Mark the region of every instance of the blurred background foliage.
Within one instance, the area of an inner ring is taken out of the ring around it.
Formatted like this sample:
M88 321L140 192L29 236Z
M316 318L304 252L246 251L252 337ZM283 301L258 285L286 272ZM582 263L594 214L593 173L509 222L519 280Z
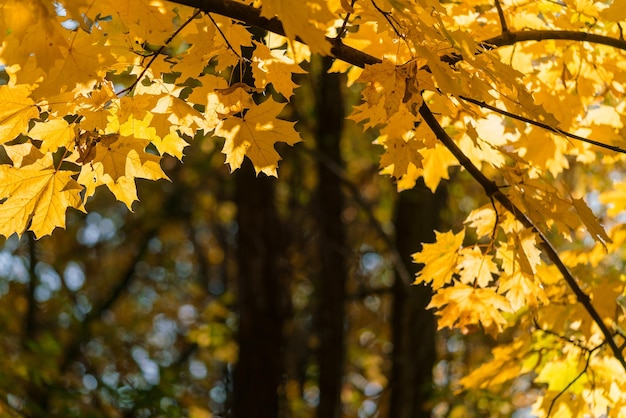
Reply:
M256 178L248 166L231 175L225 166L219 139L199 133L185 152L184 164L165 159L164 168L172 182L139 182L139 200L132 213L104 190L89 202L89 214L70 212L66 229L36 241L30 236L4 240L0 254L0 403L1 416L118 417L309 417L322 416L322 404L329 405L336 417L519 416L532 401L533 390L523 378L499 399L459 393L458 379L486 359L494 342L480 333L465 336L453 331L435 332L432 314L422 308L428 303L428 288L407 285L415 270L408 257L435 227L457 228L470 209L484 203L483 193L461 172L451 172L454 182L446 183L435 196L422 186L398 194L391 179L379 175L375 130L363 134L361 128L348 121L333 126L324 111L337 93L346 110L359 99L359 88L337 88L337 75L323 73L325 62L316 59L311 66L312 77L298 77L301 86L287 119L294 120L305 141L292 148L283 147L279 179ZM242 215L271 211L271 223L260 237L260 261L240 255L245 246ZM334 267L326 257L327 250L334 255L343 282L338 294L327 276ZM236 367L258 367L272 363L277 379L243 370L238 376ZM239 326L249 320L263 330L265 320L277 334L255 334ZM253 276L260 262L268 272L258 289L242 272ZM265 390L276 398L247 401L249 393ZM323 226L338 222L343 233L330 238ZM330 210L323 186L341 195ZM244 199L257 189L264 192L257 201ZM326 321L322 318L327 309L338 309ZM336 138L323 145L324 135Z

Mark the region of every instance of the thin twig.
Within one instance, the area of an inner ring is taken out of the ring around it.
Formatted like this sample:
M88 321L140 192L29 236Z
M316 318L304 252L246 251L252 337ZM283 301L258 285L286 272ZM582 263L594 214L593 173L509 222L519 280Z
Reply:
M582 371L559 392L551 402L550 406L547 413L547 417L549 417L556 402L571 386L587 372L590 362L591 357L596 350L603 346L607 342L603 342L597 346L592 349L588 351L585 366Z
M377 11L382 14L398 37L401 39L405 39L405 35L401 34L399 30L395 25L399 25L399 23L394 19L393 18L390 12L387 12L383 10L376 4L374 0L370 0L372 4Z
M463 100L472 103L480 107L488 109L505 116L536 126L566 137L580 141L616 152L626 154L626 149L596 141L591 139L576 135L544 123L535 121L531 119L503 110L479 100L463 96L457 96Z
M203 11L201 9L197 9L195 13L190 17L169 37L159 49L152 54L152 57L148 63L139 75L138 75L136 80L129 86L117 93L117 96L120 96L128 92L133 90L137 84L141 81L147 71L153 63L159 56L178 34L194 19Z
M546 334L551 335L557 338L575 346L586 352L590 352L592 350L580 342L575 340L570 339L551 330L542 328L539 324L536 317L533 318L534 324L536 329L541 331Z
M499 0L495 0L495 4L498 14L502 30L502 33L508 33L509 31L505 17L503 9Z
M211 21L225 42L227 46L238 58L241 62L242 58L241 55L236 51L226 36L217 23L211 15L210 13L206 13L207 16Z
M352 13L348 12L344 19L341 27L335 39L342 39L344 36L347 30L347 26L350 16L351 18L351 14ZM350 6L353 9L356 2L356 0L352 0Z

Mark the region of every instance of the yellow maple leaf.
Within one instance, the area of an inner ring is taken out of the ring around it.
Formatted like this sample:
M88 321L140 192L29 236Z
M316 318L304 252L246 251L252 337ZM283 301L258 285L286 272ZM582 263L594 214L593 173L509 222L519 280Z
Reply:
M13 168L18 168L32 164L40 160L44 156L39 149L34 146L29 142L24 143L10 146L5 145L3 146L6 153L13 163Z
M95 15L107 16L112 15L116 25L122 24L126 32L134 42L134 38L138 38L139 42L147 41L151 44L160 45L171 35L173 25L176 15L172 8L168 6L166 2L160 1L139 0L130 2L126 0L110 0L106 1L97 1L90 4L89 10L90 14ZM181 14L185 13L189 14L193 13L193 9L189 8L179 8L178 10ZM183 22L185 18L181 16Z
M3 46L0 50L0 54L4 63L17 64L24 68L27 61L36 60L39 67L52 65L60 55L60 47L67 45L66 31L59 23L54 3L48 1L36 0L27 1L21 0L5 0L0 5L0 32L3 38Z
M452 286L439 290L433 297L427 308L439 308L437 314L440 318L438 322L438 329L458 327L465 331L472 326L482 324L487 333L495 336L508 323L501 312L512 312L509 302L503 297L490 288L476 288L457 282Z
M5 85L0 87L0 144L13 140L20 134L28 131L28 124L30 120L39 116L39 112L34 102L30 97L31 87L24 85Z
M77 182L86 186L86 197L91 196L99 185L106 185L117 199L125 203L130 210L132 203L137 200L136 187L134 182L135 178L141 178L155 180L167 177L160 167L160 157L146 151L146 148L155 134L153 128L149 126L150 113L142 120L136 120L131 116L126 122L119 126L119 134L110 134L102 136L95 145L95 155L91 161L83 166Z
M325 39L326 32L317 26L319 22L325 24L337 18L330 11L326 1L321 1L307 0L299 2L294 2L291 0L264 0L261 9L261 16L270 19L276 16L280 16L287 37L292 41L299 37L309 46L312 52L327 55L330 53L331 45Z
M471 284L475 282L480 287L486 287L493 279L493 275L497 274L499 270L497 266L494 262L492 256L488 254L483 254L479 247L475 245L473 248L463 248L459 253L458 267L460 270L459 276L462 283Z
M434 289L438 289L451 280L457 266L459 250L462 245L465 231L461 230L456 236L452 231L441 233L435 230L436 240L434 244L423 244L422 250L412 255L414 263L423 263L424 267L418 273L414 285L423 282L428 283L432 282Z
M574 207L578 215L592 237L595 240L603 245L606 250L606 244L612 242L604 229L600 224L598 220L591 210L587 205L583 199L579 199L573 198L572 201Z
M417 151L425 146L423 143L413 138L399 138L395 137L382 140L379 138L378 142L383 143L386 152L381 156L380 165L383 168L389 167L392 168L392 177L399 178L407 173L409 164L411 164L417 168L421 168L422 155Z
M290 98L293 94L293 90L297 86L292 80L290 74L301 74L307 72L291 59L284 55L284 51L280 50L271 50L266 46L255 41L254 43L256 47L254 53L252 60L253 64L252 68L253 76L255 80L255 86L259 88L264 88L271 83L275 90L286 98Z
M523 372L523 366L521 362L511 360L516 360L527 350L530 342L527 334L519 337L513 342L509 344L494 347L491 351L493 359L481 365L470 373L462 378L459 382L464 388L486 388L498 385L514 379L520 376Z
M434 193L442 179L449 179L448 168L459 164L455 157L452 154L444 145L437 144L432 148L421 149L419 152L423 155L422 165L423 169L422 173L426 186Z
M44 153L49 152L54 152L61 147L64 147L68 149L72 148L73 143L76 133L73 126L69 124L63 119L55 119L44 122L37 122L29 133L29 136L34 139L42 141L40 148L40 151Z
M67 208L71 207L84 211L83 204L80 194L82 188L72 177L75 172L56 170L53 164L52 155L48 153L36 162L19 168L4 165L0 165L0 200L5 199L0 205L0 234L8 237L16 232L19 236L28 229L32 230L37 238L51 233L57 227L65 227L65 215Z
M480 237L489 236L493 235L496 221L496 213L494 209L491 205L486 205L480 208L472 210L464 222L469 226L476 229L476 234Z
M589 377L585 374L578 376L583 368L584 364L580 350L573 349L563 358L557 358L547 363L541 370L535 380L541 383L547 383L549 391L554 391L559 392L567 387L569 392L578 394L582 392Z
M502 268L505 273L511 275L519 271L532 276L536 273L536 269L537 265L541 264L540 251L537 247L535 236L530 230L523 230L518 233L512 232L507 243L502 245L497 248L496 258L502 260Z
M412 66L408 65L400 66L395 65L390 61L384 59L382 63L370 65L366 66L357 82L367 83L361 94L365 102L371 107L378 105L383 107L387 119L398 112L400 105L405 102L407 95L407 77L409 77Z
M226 161L232 171L240 167L245 155L251 160L257 173L262 172L270 176L277 176L277 168L280 157L273 146L278 142L283 142L292 145L301 140L299 133L294 129L294 123L281 120L276 118L285 105L270 99L249 109L242 118L238 117L230 117L221 122L215 130L215 134L226 139L222 152L226 155Z
M520 271L516 271L512 274L505 274L501 275L498 281L498 291L506 296L512 306L513 310L517 311L525 306L532 307L536 307L540 303L548 303L548 298L540 282L537 277Z

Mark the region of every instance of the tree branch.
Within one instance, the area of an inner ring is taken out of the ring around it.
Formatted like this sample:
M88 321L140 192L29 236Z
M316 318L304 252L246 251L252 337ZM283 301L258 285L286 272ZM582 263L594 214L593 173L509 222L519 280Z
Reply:
M495 37L487 39L481 43L489 49L496 47L509 46L517 43L529 41L560 40L565 40L581 42L586 42L608 46L626 51L626 41L622 39L614 38L608 36L585 32L562 30L526 30L522 31L507 32Z
M507 46L526 41L563 40L592 43L609 46L626 51L626 40L593 33L563 30L526 30L522 31L507 31L498 36L487 39L480 43L487 49L498 47ZM281 21L276 17L269 19L262 17L260 9L230 0L169 0L170 2L197 8L208 13L215 13L227 17L285 36L285 32ZM360 67L382 62L379 58L375 57L356 49L343 44L341 40L336 38L327 38L328 42L332 44L331 55L338 59ZM461 56L444 56L441 60L453 64L463 59Z
M230 0L171 0L170 2L197 8L207 13L214 13L237 20L249 25L255 26L280 35L285 36L285 32L281 21L275 17L270 19L261 16L261 11L260 9ZM332 45L331 50L331 55L338 59L357 66L362 67L382 62L379 58L374 57L361 51L343 44L340 39L326 37L327 41Z
M503 26L503 33L496 37L490 38L481 42L485 49L493 49L497 47L512 45L519 42L549 40L565 40L589 42L614 47L626 51L626 40L601 35L575 31L545 30L521 31L512 32ZM261 12L259 9L229 0L170 0L171 2L198 8L208 13L210 12L222 15L284 36L285 34L282 24L277 18L268 19L260 16ZM325 38L332 44L331 53L335 58L362 68L366 65L381 63L380 59L344 44L340 38ZM493 111L542 128L558 133L567 137L589 143L615 152L626 153L623 149L569 133L554 127L504 111L480 101L465 97L459 97L462 99ZM440 60L452 65L464 59L460 54L442 56ZM496 6L501 4L496 0Z
M578 300L599 327L616 358L626 371L626 361L615 341L610 331L591 302L590 298L581 288L567 266L563 263L558 253L547 238L521 209L516 206L505 194L501 192L495 183L487 178L460 149L439 123L426 104L424 102L419 110L420 115L439 140L456 157L459 162L483 188L488 196L492 197L505 207L525 227L532 230L539 238L542 250L558 269Z
M501 4L499 0L495 0L495 4L501 24L502 34L505 34L509 32L508 26L505 17L503 9Z

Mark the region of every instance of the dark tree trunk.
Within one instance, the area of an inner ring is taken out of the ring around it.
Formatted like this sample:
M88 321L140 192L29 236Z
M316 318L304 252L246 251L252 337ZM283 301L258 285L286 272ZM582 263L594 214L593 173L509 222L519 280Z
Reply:
M392 329L394 350L393 354L390 407L389 416L396 418L409 418L430 417L432 406L428 403L432 395L432 370L436 360L435 343L436 322L432 311L425 309L431 298L431 287L422 285L408 287L397 277L394 287L394 304ZM441 186L434 195L420 181L414 189L400 193L395 220L397 248L405 264L411 273L416 273L416 266L411 260L411 254L418 251L421 247L420 242L434 242L434 230L440 223L440 212L445 206L446 195Z
M341 406L340 396L342 383L344 355L344 326L346 282L345 241L344 226L341 219L344 201L339 179L328 164L341 167L343 163L340 153L340 142L344 117L343 99L341 87L343 83L339 75L326 73L331 63L331 59L323 58L321 71L316 84L316 117L317 125L315 134L317 149L320 155L318 165L319 181L317 195L318 202L319 250L321 258L318 293L318 316L319 348L318 352L320 401L318 408L318 418L335 418L340 416Z
M236 174L236 190L238 231L237 241L239 326L239 357L234 374L234 395L233 410L235 418L275 418L279 416L280 393L282 389L284 364L282 360L284 347L283 328L288 299L285 294L288 290L282 259L283 247L281 229L274 202L274 179L261 175L257 178L248 160Z

